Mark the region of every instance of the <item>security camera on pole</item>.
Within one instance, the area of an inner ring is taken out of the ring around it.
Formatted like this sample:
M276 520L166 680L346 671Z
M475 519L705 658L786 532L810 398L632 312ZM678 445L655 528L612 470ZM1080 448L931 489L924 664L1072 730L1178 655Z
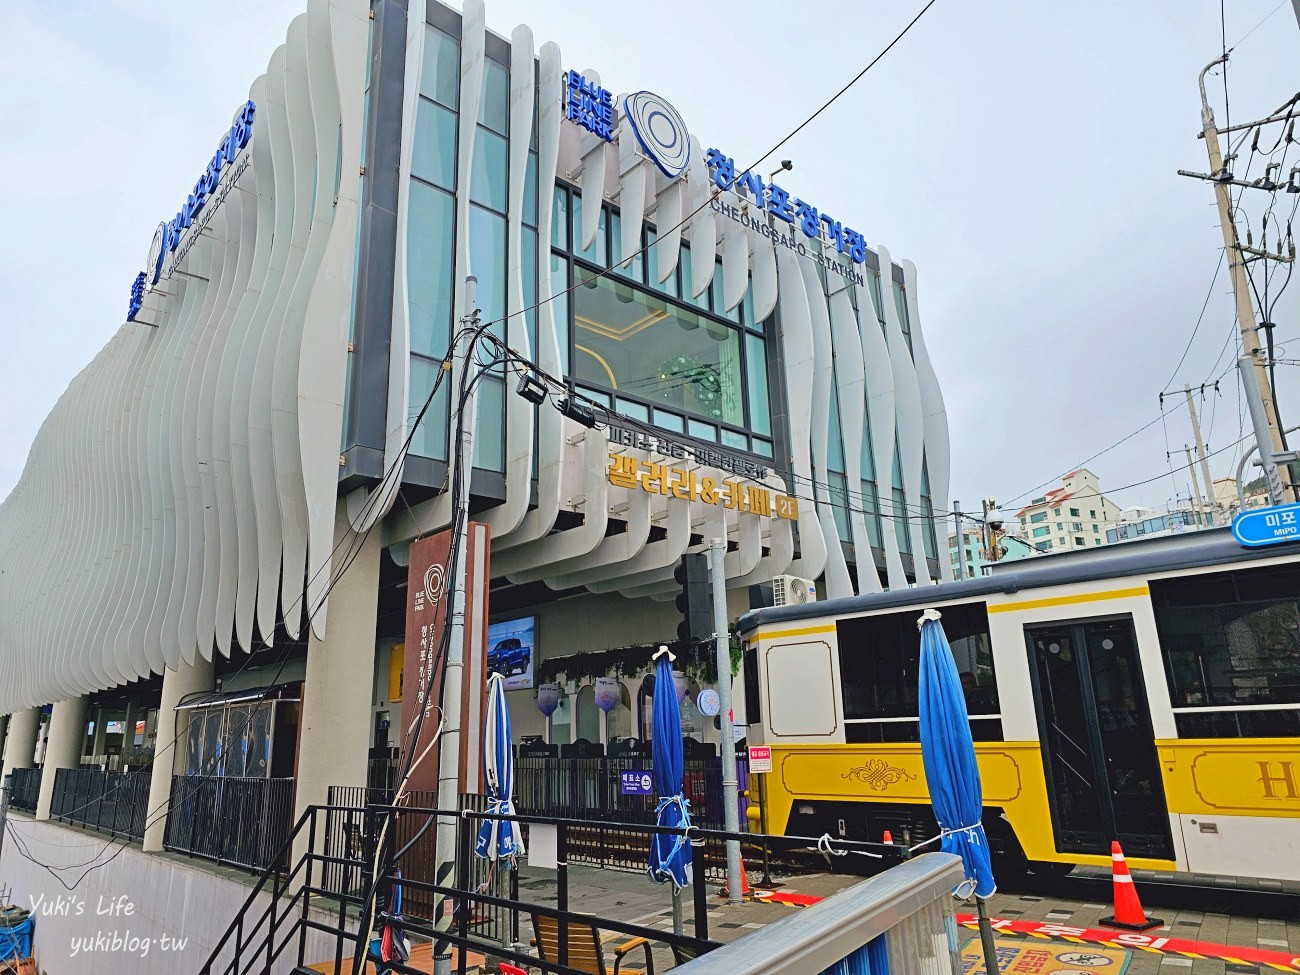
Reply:
M984 554L986 561L993 562L999 561L1007 550L1001 545L1000 540L1004 533L1004 523L1001 517L997 512L997 502L995 498L990 497L983 500L985 549Z

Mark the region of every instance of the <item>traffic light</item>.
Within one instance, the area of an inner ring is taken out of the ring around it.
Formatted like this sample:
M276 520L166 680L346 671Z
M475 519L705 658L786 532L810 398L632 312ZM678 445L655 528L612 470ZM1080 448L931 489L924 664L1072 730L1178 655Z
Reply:
M678 625L678 638L685 642L704 641L712 638L713 634L708 576L708 559L706 554L684 554L674 573L674 578L681 587L681 592L677 595L675 603L683 618Z

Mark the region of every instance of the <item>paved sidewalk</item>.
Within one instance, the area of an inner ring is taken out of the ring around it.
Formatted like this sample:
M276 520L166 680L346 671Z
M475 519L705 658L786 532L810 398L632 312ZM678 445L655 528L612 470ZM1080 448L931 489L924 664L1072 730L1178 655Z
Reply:
M574 865L569 867L569 904L573 910L672 931L670 889L652 884L643 873ZM1300 954L1300 923L1226 915L1212 910L1223 905L1207 904L1204 911L1163 911L1148 906L1147 913L1167 922L1147 935L1265 949ZM1045 921L1080 928L1100 928L1100 919L1113 912L1110 903L1076 900L1048 894L998 893L988 901L990 914L1007 919ZM709 896L709 938L728 943L801 908L750 901L734 906L717 896ZM1258 966L1237 966L1220 959L1198 959L1134 950L1126 975L1239 975L1261 971ZM786 878L781 891L826 897L863 879L840 874L818 873ZM520 898L536 903L555 904L554 872L521 868ZM683 892L684 933L694 933L694 908L690 890ZM655 972L666 972L673 966L670 952L661 946L654 951ZM526 943L531 935L529 919L521 917L521 939ZM975 913L974 904L957 905L958 913ZM961 928L962 943L975 933ZM718 883L710 882L710 895L715 895Z

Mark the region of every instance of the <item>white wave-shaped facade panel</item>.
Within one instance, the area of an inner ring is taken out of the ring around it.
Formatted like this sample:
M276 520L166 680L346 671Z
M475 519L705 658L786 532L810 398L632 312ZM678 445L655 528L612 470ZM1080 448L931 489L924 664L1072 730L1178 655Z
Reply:
M248 93L256 108L248 143L221 172L221 181L165 263L163 275L133 320L123 324L62 395L36 437L20 479L0 510L0 713L79 695L273 638L278 622L297 638L305 593L317 605L330 577L356 229L369 11L358 0L311 0ZM311 618L319 633L326 624L323 610Z

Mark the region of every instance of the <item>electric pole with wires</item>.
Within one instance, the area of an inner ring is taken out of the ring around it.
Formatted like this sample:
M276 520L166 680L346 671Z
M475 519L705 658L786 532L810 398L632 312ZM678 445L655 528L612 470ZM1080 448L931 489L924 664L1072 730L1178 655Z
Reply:
M1282 232L1278 231L1276 253L1267 250L1267 226L1262 228L1261 247L1255 247L1250 229L1243 244L1235 225L1232 186L1276 192L1280 187L1274 178L1281 164L1270 164L1262 177L1252 182L1234 179L1230 167L1237 153L1224 158L1219 137L1237 131L1257 130L1252 153L1258 145L1260 128L1271 123L1289 123L1285 136L1290 140L1298 94L1267 118L1218 129L1206 90L1205 77L1214 67L1227 64L1227 52L1203 68L1199 78L1203 128L1199 136L1205 140L1210 166L1208 175L1181 170L1178 174L1208 180L1213 183L1224 246L1228 263L1243 351L1240 361L1246 394L1260 397L1251 410L1261 462L1268 479L1273 503L1281 503L1287 493L1294 493L1293 478L1287 465L1297 457L1287 449L1268 369L1270 363L1261 349L1259 330L1272 328L1264 301L1257 316L1247 266L1255 261L1293 263L1296 253L1288 224L1285 247ZM1294 183L1296 173L1293 169L1289 189ZM1252 377L1245 377L1246 370L1254 372Z

